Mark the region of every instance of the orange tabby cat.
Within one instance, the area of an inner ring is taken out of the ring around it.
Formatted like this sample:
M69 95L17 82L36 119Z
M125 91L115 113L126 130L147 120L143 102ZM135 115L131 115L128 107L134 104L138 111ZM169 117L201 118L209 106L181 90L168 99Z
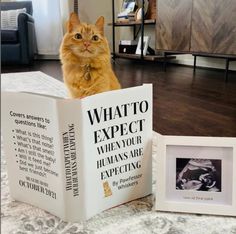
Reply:
M62 63L63 77L66 85L72 98L80 98L107 91L121 88L119 83L112 69L110 59L110 51L108 43L104 35L104 17L100 16L94 25L83 23L81 23L76 13L71 13L69 21L67 31L63 39L60 50L60 58Z

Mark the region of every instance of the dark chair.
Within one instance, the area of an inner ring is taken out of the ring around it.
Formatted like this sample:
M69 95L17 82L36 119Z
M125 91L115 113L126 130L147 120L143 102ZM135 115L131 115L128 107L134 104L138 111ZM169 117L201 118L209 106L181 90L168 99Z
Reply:
M18 16L18 28L15 30L1 30L1 62L4 64L14 63L23 64L28 64L32 63L36 49L36 42L35 33L34 20L32 16L33 11L32 2L28 1L20 2L0 2L1 11L10 10L20 9L25 8L27 13L20 13Z

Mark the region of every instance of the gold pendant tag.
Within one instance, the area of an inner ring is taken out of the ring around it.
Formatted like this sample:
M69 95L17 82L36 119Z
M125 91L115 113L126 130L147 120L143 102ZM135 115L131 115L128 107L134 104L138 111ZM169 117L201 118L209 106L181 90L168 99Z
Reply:
M90 73L86 72L84 75L84 79L87 81L89 81L91 78Z
M84 79L87 81L89 81L91 78L91 74L90 76L91 69L90 65L87 64L85 67Z

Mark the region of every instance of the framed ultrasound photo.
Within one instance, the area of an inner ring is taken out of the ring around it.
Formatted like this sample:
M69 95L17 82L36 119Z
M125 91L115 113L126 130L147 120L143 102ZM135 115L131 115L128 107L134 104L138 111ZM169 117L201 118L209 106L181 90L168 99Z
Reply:
M181 212L222 215L236 216L236 138L210 137L167 136L163 136L158 134L157 150L156 201L155 209L162 211Z

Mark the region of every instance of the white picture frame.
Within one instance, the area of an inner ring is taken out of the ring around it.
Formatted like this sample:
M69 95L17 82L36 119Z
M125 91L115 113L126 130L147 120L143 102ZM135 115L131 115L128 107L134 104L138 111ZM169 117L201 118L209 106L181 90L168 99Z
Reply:
M156 186L156 200L155 209L161 211L195 213L221 215L236 216L236 138L210 137L167 136L158 135L157 151Z
M150 36L144 36L143 39L144 44L143 47L143 55L146 55L147 54L147 50L149 45L150 40ZM141 55L141 40L142 42L141 37L140 35L139 39L135 54L140 55Z
M122 12L124 12L129 13L134 11L136 5L136 1L134 0L123 0L121 11Z
M134 12L136 5L136 1L134 0L123 0L122 6L121 8L121 12L117 14L118 19L128 19L128 14L132 13L133 12Z

